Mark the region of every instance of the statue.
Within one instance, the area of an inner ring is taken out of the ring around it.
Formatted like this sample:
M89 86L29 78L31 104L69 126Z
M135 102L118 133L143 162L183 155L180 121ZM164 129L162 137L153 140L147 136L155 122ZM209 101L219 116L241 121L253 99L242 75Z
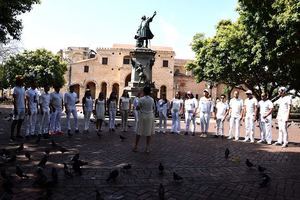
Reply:
M137 33L134 38L137 40L136 43L136 47L143 47L148 48L148 40L152 39L154 36L151 31L150 28L150 21L151 23L153 19L156 14L156 11L155 11L152 17L148 17L147 19L145 15L141 18L142 20L140 25L137 31ZM145 42L145 47L144 44L144 40Z

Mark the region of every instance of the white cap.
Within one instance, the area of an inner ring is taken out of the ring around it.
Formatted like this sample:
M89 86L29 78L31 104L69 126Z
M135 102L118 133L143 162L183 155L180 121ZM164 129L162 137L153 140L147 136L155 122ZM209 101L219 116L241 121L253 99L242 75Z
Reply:
M208 89L204 89L203 93L204 92L210 93L209 92L209 90Z
M191 94L191 91L187 91L187 94Z
M286 92L287 90L287 88L285 87L280 87L279 90L281 92Z
M248 90L244 93L248 94L252 94L252 91L250 90Z

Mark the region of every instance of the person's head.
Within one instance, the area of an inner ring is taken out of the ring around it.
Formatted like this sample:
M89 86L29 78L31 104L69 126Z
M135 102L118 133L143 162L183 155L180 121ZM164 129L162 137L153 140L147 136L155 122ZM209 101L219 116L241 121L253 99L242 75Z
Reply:
M261 99L264 101L266 101L268 97L266 93L263 92L261 95Z
M137 97L141 97L141 93L143 92L138 92L137 95Z
M166 99L166 95L164 94L162 94L162 99L165 100Z
M35 79L31 78L33 79L30 79L29 84L31 88L32 89L34 89L32 90L36 89L36 83Z
M127 97L128 99L129 95L127 90L124 90L122 96L123 97Z
M146 86L143 88L143 92L145 96L146 96L151 94L151 88L148 86Z
M209 93L208 89L204 89L203 94L207 99L209 97Z
M87 97L91 97L91 92L88 88L85 92L85 95L83 96Z
M144 14L141 18L142 20L146 20L146 16Z
M226 96L227 95L223 94L220 96L221 101L224 102L226 101Z
M239 96L239 91L235 90L237 91L234 91L234 95L233 93L234 98L238 98Z
M22 86L23 84L23 77L21 75L17 75L15 78L15 82L16 86Z
M176 92L175 97L176 99L180 99L180 95L179 92Z
M53 87L56 93L59 93L61 87L58 85L54 85Z
M287 91L286 87L280 87L278 91L279 95L281 96L285 96L285 95Z
M72 94L74 91L74 85L70 85L69 88L69 90Z
M115 100L117 97L116 92L114 91L112 91L109 98L111 100Z
M186 94L187 99L191 99L192 98L192 94L191 91L188 91Z
M253 96L252 91L251 90L247 90L245 93L250 100Z
M45 85L44 88L44 92L47 93L49 92L50 88L48 85Z
M102 92L100 92L98 96L99 99L104 99L104 93Z

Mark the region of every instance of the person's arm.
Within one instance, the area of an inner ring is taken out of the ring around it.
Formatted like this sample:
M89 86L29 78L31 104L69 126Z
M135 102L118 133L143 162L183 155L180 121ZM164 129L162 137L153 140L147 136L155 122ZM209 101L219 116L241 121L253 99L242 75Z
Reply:
M242 104L242 108L240 113L241 119L242 120L244 120L247 110L246 107L246 101L245 104L241 103Z
M43 110L42 106L43 102L42 95L40 95L39 100L39 104L38 104L40 107L40 113L43 114Z
M27 107L27 111L28 115L31 115L30 104L30 98L28 94L26 94L26 102L25 100Z
M121 96L119 103L119 108L121 111L122 105L122 98Z
M13 95L13 102L14 110L14 114L17 115L17 109L18 111L17 102L17 95L15 91L15 90L14 88Z
M292 104L292 100L290 97L288 104L288 112L286 116L287 116L286 122L289 120L290 112Z
M224 116L224 118L222 119L223 123L229 113L229 109L227 104L226 110Z
M252 120L256 121L257 119L258 105L257 101L256 100L254 107L255 105L254 110L254 119Z
M273 110L273 105L270 101L270 108L268 112L268 113L263 116L264 119L268 117L268 116L272 114Z
M154 11L153 16L149 19L151 19L151 22L156 14L156 11Z
M84 108L86 101L85 97L83 97L82 100L82 109L84 116L85 114L85 109Z

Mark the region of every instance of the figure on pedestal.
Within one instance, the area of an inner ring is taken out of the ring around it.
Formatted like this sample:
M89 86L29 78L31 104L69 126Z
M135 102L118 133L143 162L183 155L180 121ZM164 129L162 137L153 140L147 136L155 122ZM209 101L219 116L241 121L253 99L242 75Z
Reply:
M141 18L142 20L140 25L134 38L137 40L136 43L136 47L143 47L148 48L148 40L152 39L154 36L151 31L150 28L150 21L151 23L153 19L156 14L156 11L155 11L152 17L145 18L147 17L145 15ZM144 46L144 42L145 40L145 44Z

